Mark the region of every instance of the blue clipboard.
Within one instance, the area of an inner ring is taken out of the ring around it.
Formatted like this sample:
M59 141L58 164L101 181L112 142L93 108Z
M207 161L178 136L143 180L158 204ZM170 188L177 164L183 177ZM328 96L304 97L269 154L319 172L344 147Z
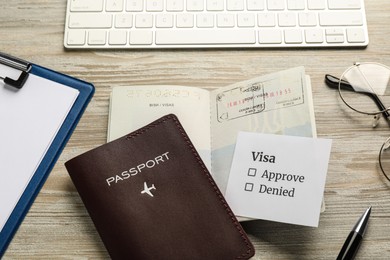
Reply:
M54 139L22 195L0 233L0 258L1 258L10 242L46 180L77 124L93 95L95 90L92 84L80 80L40 66L33 64L27 62L0 52L0 63L12 67L21 71L20 78L15 80L4 76L2 78L6 84L16 88L22 88L25 81L30 73L35 75L64 85L78 90L79 94L76 100Z

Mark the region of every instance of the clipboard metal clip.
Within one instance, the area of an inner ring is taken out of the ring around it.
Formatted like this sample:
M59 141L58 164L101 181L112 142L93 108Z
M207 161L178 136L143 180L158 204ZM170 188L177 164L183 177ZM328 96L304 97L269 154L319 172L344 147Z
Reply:
M0 79L2 79L6 85L9 85L17 89L21 89L24 85L29 75L29 71L31 70L31 64L25 61L9 55L0 52L0 64L2 64L13 68L21 71L19 78L15 80L11 78L4 76L0 76Z

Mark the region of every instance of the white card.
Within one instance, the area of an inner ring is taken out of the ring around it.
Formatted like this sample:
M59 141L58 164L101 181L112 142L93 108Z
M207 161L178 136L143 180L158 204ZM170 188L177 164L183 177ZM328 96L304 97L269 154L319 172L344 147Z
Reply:
M236 145L226 193L226 199L236 216L275 221L293 224L317 227L321 208L332 141L328 139L320 139L281 135L277 135L243 132L239 132Z

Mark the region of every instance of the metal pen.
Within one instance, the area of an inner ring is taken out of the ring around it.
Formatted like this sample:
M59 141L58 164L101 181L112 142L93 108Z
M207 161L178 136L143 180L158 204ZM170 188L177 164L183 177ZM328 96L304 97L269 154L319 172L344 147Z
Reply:
M367 225L368 221L371 211L371 206L370 206L359 219L350 233L345 242L337 258L337 260L346 260L353 259L355 256L358 250L361 241L364 235Z

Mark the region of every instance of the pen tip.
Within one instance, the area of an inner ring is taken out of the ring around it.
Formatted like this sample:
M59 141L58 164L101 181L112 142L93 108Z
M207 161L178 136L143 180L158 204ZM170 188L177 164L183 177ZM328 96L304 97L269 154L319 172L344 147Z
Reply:
M371 207L372 206L368 207L360 218L358 222L356 224L354 228L354 230L363 236L365 232L365 231L371 211Z

